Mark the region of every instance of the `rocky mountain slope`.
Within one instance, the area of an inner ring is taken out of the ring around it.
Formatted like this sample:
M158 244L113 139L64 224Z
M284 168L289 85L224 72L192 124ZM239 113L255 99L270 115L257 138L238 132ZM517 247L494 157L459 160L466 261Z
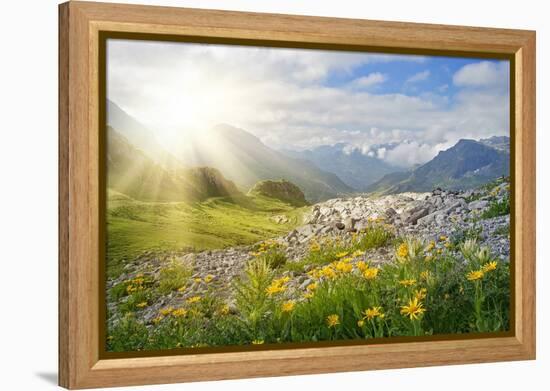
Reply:
M510 160L509 147L509 140L506 136L479 141L463 139L449 149L439 152L435 158L421 166L409 172L388 174L367 188L367 192L382 194L402 193L408 191L413 191L417 192L428 191L436 187L440 187L448 189L467 189L474 188L499 177L509 175L509 164ZM506 147L506 140L508 144L508 151Z

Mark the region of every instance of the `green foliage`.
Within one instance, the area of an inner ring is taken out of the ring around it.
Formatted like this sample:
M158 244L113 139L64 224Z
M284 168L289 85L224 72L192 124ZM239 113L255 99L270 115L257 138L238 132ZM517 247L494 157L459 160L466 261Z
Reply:
M486 219L492 218L494 217L506 215L510 213L510 201L508 196L499 201L494 201L490 203L489 208L484 211L481 215L481 218Z
M385 228L379 224L373 224L368 227L358 236L358 240L355 244L354 249L358 249L364 251L372 249L386 246L394 237L393 233Z
M193 272L192 266L174 261L172 261L169 265L165 267L160 270L159 279L159 284L158 289L159 293L164 295L183 287L186 285Z
M111 330L111 332L107 339L107 351L121 352L136 351L143 350L148 344L149 333L146 327L143 323L137 321L133 315L128 314L119 321Z
M273 301L268 292L268 287L272 284L274 276L274 272L269 266L266 260L262 258L256 258L249 262L245 269L244 276L234 284L236 305L247 333L252 336L256 334L266 319L266 315L273 305Z
M121 302L118 306L118 310L123 314L132 313L140 308L140 304L144 303L148 304L152 300L153 296L153 291L146 289L140 290L127 296L126 300Z
M255 256L263 259L271 269L276 269L282 267L286 264L287 260L286 254L282 245L274 241L268 240L259 244L255 249Z
M426 243L408 237L396 243L395 262L376 267L369 265L357 247L358 237L352 242L327 242L330 251L338 250L330 262L317 264L308 273L314 282L302 291L289 291L290 277L283 277L271 268L264 257L258 255L248 264L242 277L234 283L236 303L234 311L230 313L224 303L208 294L196 303L186 305L184 316L176 316L174 312L159 319L148 332L148 339L144 336L142 328L129 320L120 323L110 343L113 348L131 345L138 348L155 349L187 347L239 345L254 343L307 342L317 341L502 331L509 329L510 315L510 276L508 263L496 260L487 248L479 246L476 240L470 238L453 247L449 239L442 237L438 243ZM318 260L322 253L314 245L308 256ZM131 338L127 335L132 329L137 334ZM130 342L115 340L124 337Z
M508 236L510 235L510 228L509 224L508 224L501 226L496 229L495 229L494 233L495 235Z

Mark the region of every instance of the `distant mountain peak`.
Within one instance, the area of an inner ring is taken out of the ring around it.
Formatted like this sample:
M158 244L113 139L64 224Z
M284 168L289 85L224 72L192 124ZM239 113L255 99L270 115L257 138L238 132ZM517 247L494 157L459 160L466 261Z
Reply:
M451 189L464 189L476 187L482 184L499 177L509 175L510 154L508 150L494 147L484 142L470 139L460 139L455 145L438 153L433 159L408 173L404 173L400 175L386 176L369 187L368 191L386 194L410 191L429 191L436 187ZM499 143L505 143L506 139L498 139Z

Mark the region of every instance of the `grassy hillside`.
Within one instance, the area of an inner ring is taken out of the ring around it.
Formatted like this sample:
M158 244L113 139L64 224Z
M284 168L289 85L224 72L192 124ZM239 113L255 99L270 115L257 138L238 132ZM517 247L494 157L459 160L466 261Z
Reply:
M265 196L285 202L295 206L305 206L308 204L303 193L299 187L288 181L282 179L277 181L267 180L256 183L253 188L249 191L249 195Z
M108 187L137 200L146 201L171 202L178 201L199 201L212 197L241 195L234 183L226 179L217 169L209 167L203 167L181 168L169 170L148 157L142 150L136 148L122 135L114 129L109 126L107 151L108 173L107 179Z
M145 251L162 252L183 250L198 251L252 243L287 232L300 223L305 208L295 208L290 205L274 199L260 196L243 196L236 198L218 197L197 203L175 202L148 202L136 201L117 192L109 191L107 223L107 242L108 274L111 278L121 272L125 260L131 260ZM285 215L288 219L288 223L278 224L270 218L276 215Z

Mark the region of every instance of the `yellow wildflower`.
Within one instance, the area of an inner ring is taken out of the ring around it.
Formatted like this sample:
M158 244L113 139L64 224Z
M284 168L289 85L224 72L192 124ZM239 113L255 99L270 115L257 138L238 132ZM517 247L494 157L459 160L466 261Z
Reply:
M136 305L137 308L143 308L147 306L149 304L145 301L143 302L141 302Z
M376 306L371 308L364 310L363 313L364 317L363 319L371 320L377 317L383 317L384 314L382 313L381 308L382 307Z
M314 241L313 240L310 244L310 251L315 252L317 252L321 250L321 248L318 242Z
M230 311L229 305L225 304L220 308L220 314L225 315L227 315Z
M203 280L199 277L195 277L197 278L194 278L194 281L197 283L201 283L202 281Z
M326 319L326 322L329 328L337 326L340 322L339 316L336 314L331 314L333 315L329 315Z
M342 251L344 252L337 253L336 256L338 258L342 258L348 255L349 253L349 251Z
M281 292L284 292L286 289L286 287L278 285L272 283L271 285L266 288L266 293L270 296L272 296Z
M307 291L311 292L317 289L318 285L315 281L314 283L309 284L306 288Z
M310 299L314 297L314 294L312 292L308 292L303 294L303 298L308 299Z
M168 307L164 308L159 311L161 315L166 316L170 314L174 309L174 308L170 306L171 307Z
M368 268L368 264L364 261L360 261L356 263L356 267L362 272Z
M354 258L357 257L363 256L365 253L365 251L357 250L353 252L351 256Z
M258 339L256 339L252 341L252 344L255 345L259 345L264 344L264 340Z
M428 245L426 246L425 251L428 252L434 249L436 244L435 245L435 241L431 240L433 241L430 241Z
M430 276L430 272L427 270L420 272L420 278L424 280L428 280Z
M445 241L449 238L447 236L443 235L442 234L439 238L440 241Z
M368 280L371 280L376 278L378 274L379 270L378 268L368 268L363 271L363 277Z
M486 273L495 270L497 267L497 262L495 261L491 261L493 262L489 262L483 265L482 269L484 273Z
M407 243L403 242L404 243L401 243L397 250L397 256L401 258L405 258L407 255L409 250L408 247Z
M183 287L178 288L178 292L184 292L186 288L185 286L181 286Z
M348 273L352 271L353 267L353 265L344 261L345 260L342 260L335 263L334 266L337 271L344 273Z
M273 282L274 284L281 285L285 284L290 281L290 277L286 276L281 278L273 280Z
M155 324L156 324L160 323L163 319L164 317L160 315L161 316L158 316L151 321Z
M178 317L182 317L186 315L188 311L187 310L183 308L181 308L174 310L172 313L173 316Z
M357 323L358 327L363 327L365 323L364 320L359 320Z
M283 292L286 290L286 286L284 285L291 279L287 276L281 278L273 280L271 284L266 289L266 293L270 296L271 296L278 293Z
M479 270L475 271L472 271L467 274L467 279L471 281L473 281L478 280L483 278L484 274L483 270Z
M330 266L326 266L321 269L321 274L322 276L327 278L328 279L332 279L336 277L336 273L333 268L329 265Z
M191 297L186 300L188 304L190 304L197 303L201 301L201 297L199 296L194 296L192 297Z
M405 316L409 316L410 320L415 320L419 318L426 310L421 302L419 302L418 298L415 297L414 299L410 300L407 306L402 306L400 312L401 314Z
M290 312L292 312L295 307L295 302L291 300L284 302L281 306L281 311L285 313Z
M422 289L417 289L414 294L414 297L418 299L419 300L421 300L425 298L427 293L427 289L425 288L420 288Z
M400 285L405 286L411 286L416 284L416 280L414 279L406 279L404 280L400 280L399 283Z
M207 283L211 282L215 277L215 276L211 274L207 274L209 275L205 276L204 281Z

